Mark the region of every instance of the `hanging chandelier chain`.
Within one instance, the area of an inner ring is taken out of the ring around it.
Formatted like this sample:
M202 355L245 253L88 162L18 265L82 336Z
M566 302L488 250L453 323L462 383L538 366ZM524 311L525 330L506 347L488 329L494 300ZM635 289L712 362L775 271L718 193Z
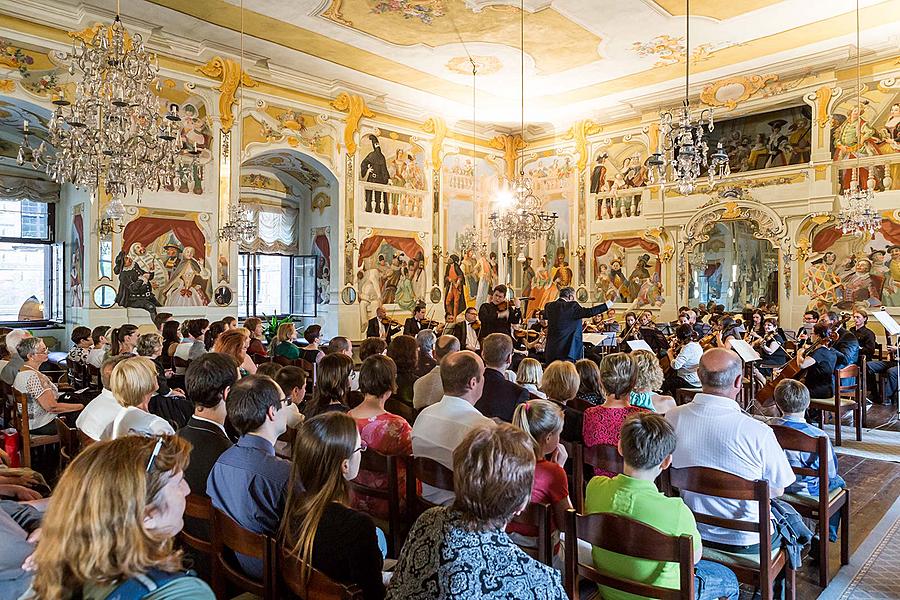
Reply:
M689 94L690 59L690 0L686 0L686 33L685 56L685 68L686 72L685 81L685 102L688 102Z

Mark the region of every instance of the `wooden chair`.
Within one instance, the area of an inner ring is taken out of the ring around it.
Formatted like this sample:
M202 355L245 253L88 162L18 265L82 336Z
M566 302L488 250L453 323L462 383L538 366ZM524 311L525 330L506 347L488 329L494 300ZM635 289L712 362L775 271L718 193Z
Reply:
M39 447L59 443L60 439L59 435L31 435L29 428L29 422L27 406L27 399L26 395L13 388L13 393L15 400L14 406L13 423L21 438L21 464L25 467L31 467L31 449Z
M400 416L412 426L416 420L418 412L416 409L402 401L393 394L385 403L385 410L390 413Z
M212 507L212 585L217 598L229 598L234 596L236 592L245 592L261 596L265 600L275 600L275 542L270 536L254 533L245 529L223 512ZM260 560L263 566L263 576L261 581L246 575L234 559L234 552Z
M813 476L818 478L819 492L818 498L796 494L786 494L781 497L793 506L803 516L817 520L819 535L819 585L824 588L829 584L828 543L829 520L836 512L841 511L841 566L849 563L849 526L850 514L849 490L841 488L829 493L829 478L827 469L829 452L827 438L823 436L813 437L793 428L781 425L771 425L776 437L782 449L812 454L818 457L818 470L805 467L791 466L797 476Z
M92 438L80 430L76 430L79 444L79 451L84 449L96 441Z
M284 356L280 355L277 355L272 358L273 362L282 366L294 366L295 361Z
M267 355L255 354L249 354L253 362L258 365L274 361L272 357Z
M772 538L770 527L770 502L768 481L762 480L750 481L729 473L705 467L668 468L670 485L679 490L727 499L758 502L759 518L754 522L694 512L695 520L700 523L734 530L759 533L759 555L733 554L704 545L703 558L725 565L735 573L739 582L750 584L760 588L762 600L772 600L774 581L782 571L786 569L786 598L793 600L796 587L796 573L789 565L784 549L771 550Z
M402 545L404 522L401 507L398 464L400 460L395 456L381 454L371 448L361 454L360 470L379 474L387 478L387 489L377 488L361 484L356 480L349 481L349 486L353 492L386 501L388 506L388 519L389 531L387 537L388 555L396 558Z
M535 528L537 532L537 548L520 546L528 555L547 565L552 567L554 542L551 532L552 528L552 513L550 504L530 502L522 512L512 518L511 522Z
M417 482L419 482L444 491L454 492L453 471L434 460L426 457L413 457L406 458L407 465L406 480L407 494L406 494L408 522L413 523L420 514L429 508L437 506L424 498L419 490Z
M564 586L570 598L577 598L578 582L581 577L598 584L645 597L676 600L694 600L694 584L693 540L691 535L670 536L648 525L624 516L608 513L580 514L571 509L567 512L565 543L565 557ZM577 544L580 539L606 551L641 559L679 563L680 583L679 589L663 588L626 578L602 573L593 566L579 563Z
M209 498L199 494L191 493L186 498L184 517L187 524L192 526L183 528L178 535L178 539L181 545L187 548L187 553L193 555L194 561L194 569L206 577L210 575L208 570L214 559L213 545L211 540L212 524L212 504ZM201 564L203 568L198 568Z
M57 435L60 441L60 471L64 470L81 449L78 439L78 431L75 427L70 427L63 418L58 417L54 419L57 430Z
M276 558L276 596L281 600L294 597L303 600L363 600L363 592L359 587L353 584L342 584L335 581L320 571L311 567L310 576L305 585L301 584L300 579L301 561L279 544L275 554Z
M862 427L864 419L863 411L865 406L866 384L865 378L860 373L864 373L865 359L863 359L863 369L854 364L834 371L834 376L833 388L836 394L830 398L820 399L811 399L810 408L818 410L818 424L821 429L824 425L824 412L834 413L835 437L835 445L842 446L842 416L852 410L857 441L862 441ZM842 385L840 380L854 378L854 384Z
M88 377L88 387L92 390L102 390L102 382L101 373L99 368L89 364L86 366Z
M586 446L582 444L573 444L574 455L572 459L574 488L575 486L575 509L582 513L584 509L584 499L586 482L585 477L586 469L590 469L592 475L594 467L618 474L623 472L624 466L623 459L615 445L600 444L592 446Z
M702 390L698 388L676 388L674 397L677 407L692 401L695 395L702 392Z

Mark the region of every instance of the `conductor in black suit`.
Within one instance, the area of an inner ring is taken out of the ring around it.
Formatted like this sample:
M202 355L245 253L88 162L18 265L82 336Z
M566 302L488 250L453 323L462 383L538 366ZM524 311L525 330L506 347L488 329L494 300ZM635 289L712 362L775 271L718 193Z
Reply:
M478 319L481 323L479 338L483 342L484 338L493 333L501 333L512 338L511 326L521 322L521 312L519 300L515 298L510 302L505 299L508 291L506 286L501 284L494 288L488 302L481 305L478 314Z
M379 306L376 310L376 316L370 319L367 326L366 337L378 337L384 339L389 344L393 335L395 335L401 331L400 326L386 325L381 321L388 317L387 311L383 306Z
M583 307L574 300L575 293L573 288L566 287L560 290L558 299L544 306L544 317L548 323L547 328L545 351L545 361L549 363L555 360L576 361L583 357L582 320L608 311L608 307L606 303L601 304L588 308Z

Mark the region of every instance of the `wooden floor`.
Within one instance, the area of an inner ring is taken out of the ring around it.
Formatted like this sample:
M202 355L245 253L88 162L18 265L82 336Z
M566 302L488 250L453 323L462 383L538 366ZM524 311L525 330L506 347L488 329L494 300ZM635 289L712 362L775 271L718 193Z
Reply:
M896 463L844 455L838 455L838 470L851 491L850 543L851 555L865 539L900 495L900 463ZM807 563L798 574L797 600L804 600L815 598L823 591L818 585L818 570ZM896 411L896 405L892 407L876 404L868 408L867 424L870 428L887 422ZM829 545L831 573L835 573L839 566L839 542ZM898 432L898 444L900 444L900 423L895 422L884 430Z

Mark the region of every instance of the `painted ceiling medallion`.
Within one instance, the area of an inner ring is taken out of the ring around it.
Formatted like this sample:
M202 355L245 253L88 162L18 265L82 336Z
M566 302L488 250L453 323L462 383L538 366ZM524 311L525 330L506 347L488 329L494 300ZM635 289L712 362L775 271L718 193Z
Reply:
M477 73L482 76L495 74L501 70L503 65L499 58L492 56L473 56L472 58L475 62ZM460 56L452 59L446 65L447 69L454 73L462 75L471 76L472 72L472 64L468 56Z
M632 49L639 57L657 56L658 60L653 66L658 67L685 62L685 40L683 36L674 37L667 35L660 35L647 42L633 42ZM696 46L691 53L691 62L696 63L708 59L715 52L738 44L727 42L705 43Z
M384 0L376 2L372 8L372 13L377 14L382 14L391 13L401 15L405 19L417 19L427 25L431 25L435 19L445 15L445 9L443 0Z
M705 87L700 96L700 101L709 106L718 107L723 107L727 110L733 110L736 106L745 101L762 89L770 82L778 80L778 76L774 74L737 76L719 80Z

